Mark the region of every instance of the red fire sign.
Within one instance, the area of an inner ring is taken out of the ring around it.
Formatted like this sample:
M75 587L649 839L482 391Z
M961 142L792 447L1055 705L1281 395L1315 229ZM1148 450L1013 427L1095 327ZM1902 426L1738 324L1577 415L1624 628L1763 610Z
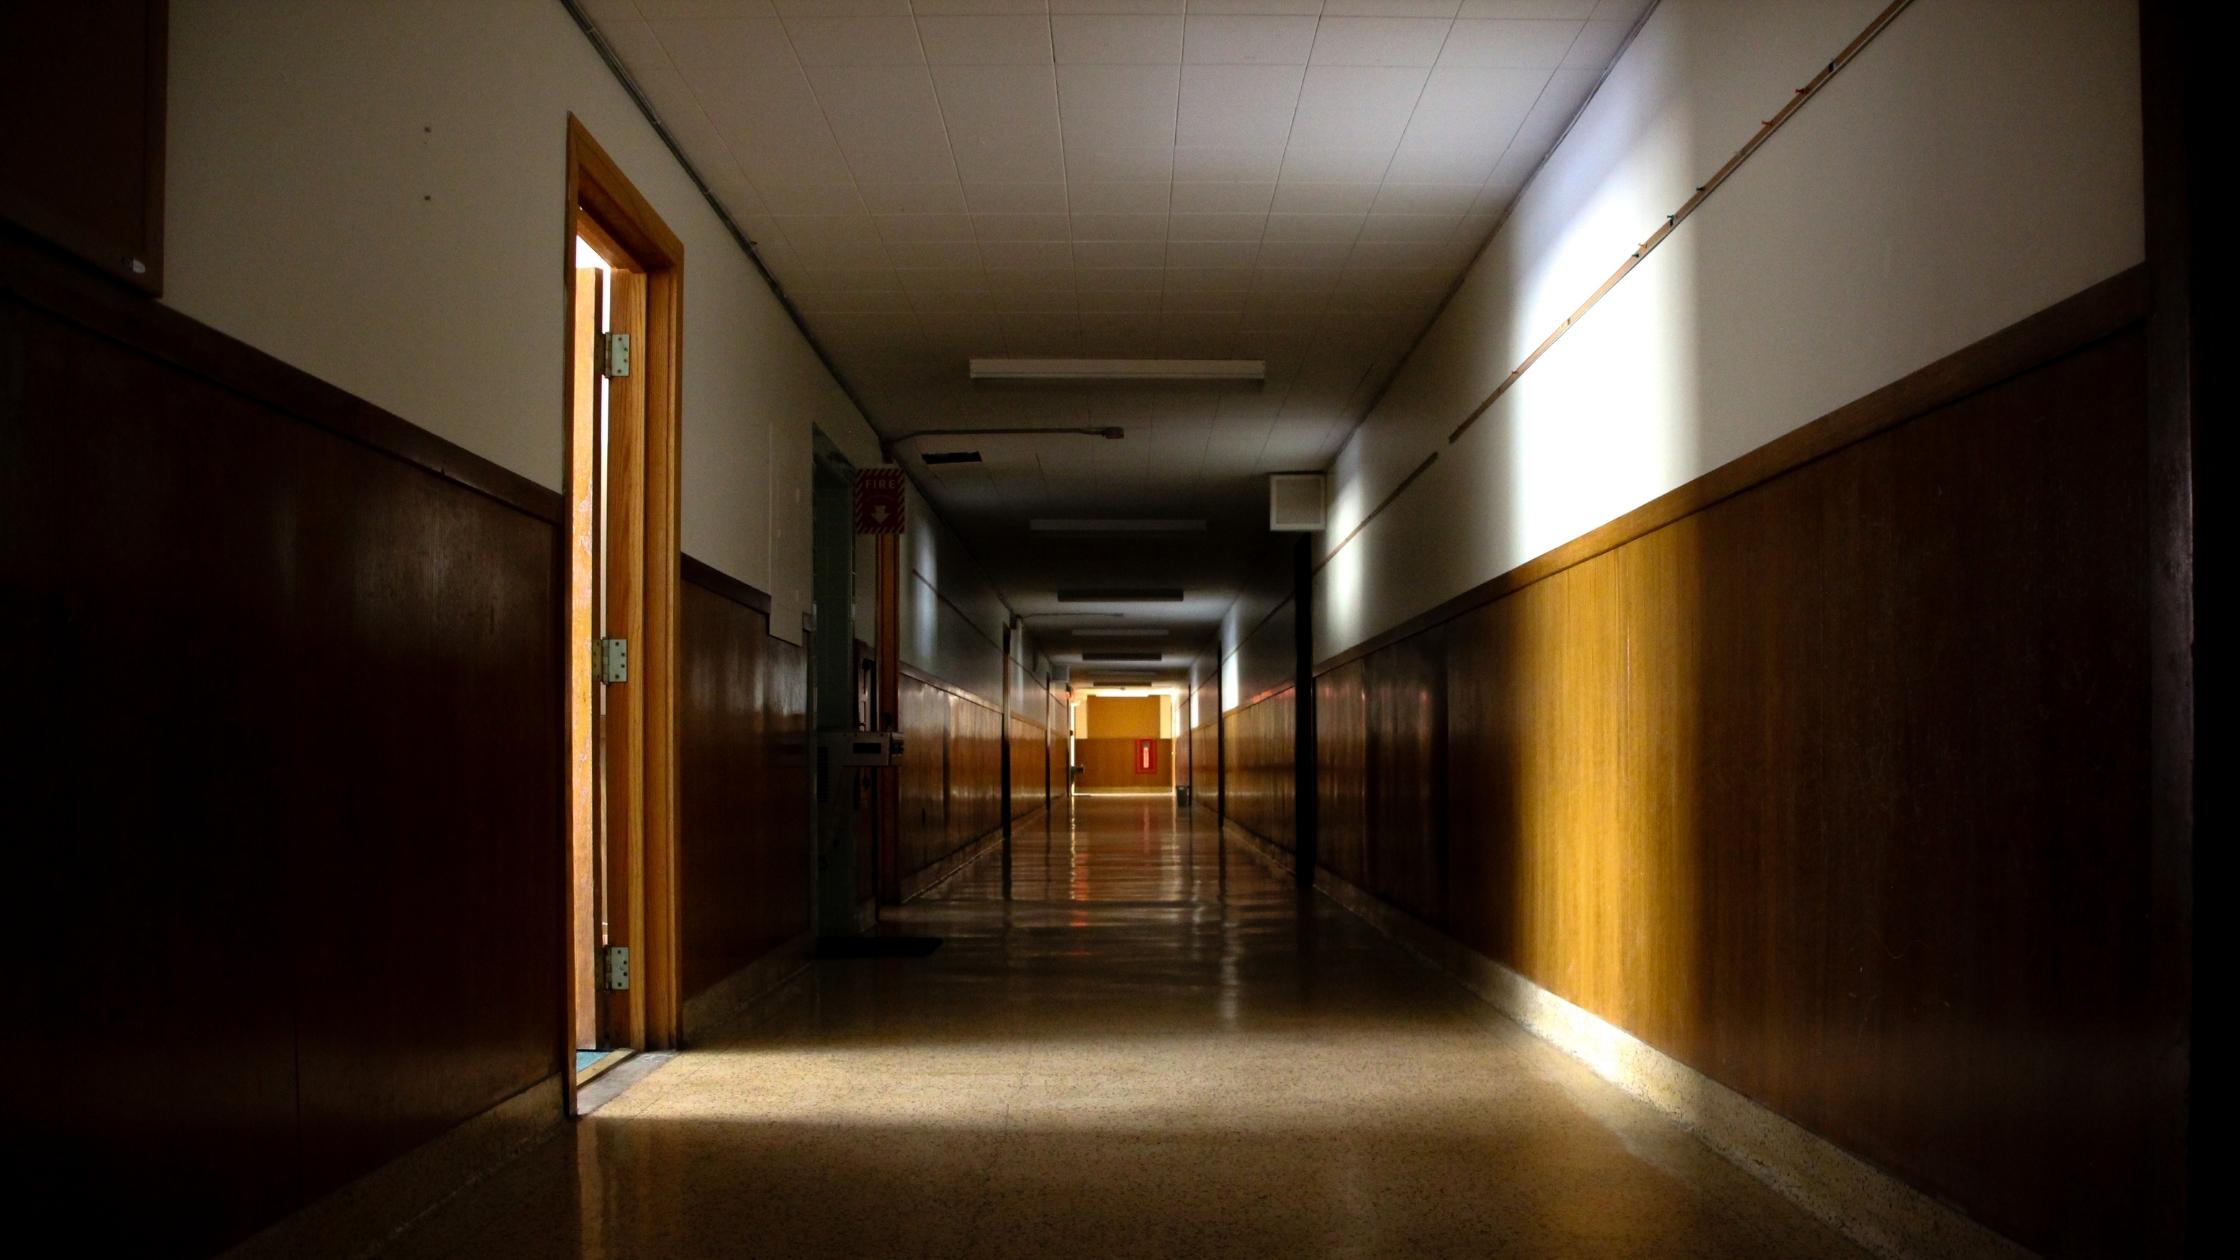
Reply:
M904 532L906 491L901 468L881 467L856 470L853 492L853 516L854 532L859 535L900 534Z

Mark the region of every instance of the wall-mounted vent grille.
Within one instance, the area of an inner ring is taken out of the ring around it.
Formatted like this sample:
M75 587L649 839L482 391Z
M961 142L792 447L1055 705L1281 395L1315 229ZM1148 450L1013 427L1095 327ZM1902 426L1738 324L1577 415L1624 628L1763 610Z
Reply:
M1186 594L1180 589L1146 588L1106 588L1102 589L1077 589L1056 591L1056 597L1060 603L1157 602L1182 602Z
M1324 529L1326 504L1324 475L1319 473L1305 474L1271 474L1269 480L1270 504L1270 529L1274 531L1304 532Z

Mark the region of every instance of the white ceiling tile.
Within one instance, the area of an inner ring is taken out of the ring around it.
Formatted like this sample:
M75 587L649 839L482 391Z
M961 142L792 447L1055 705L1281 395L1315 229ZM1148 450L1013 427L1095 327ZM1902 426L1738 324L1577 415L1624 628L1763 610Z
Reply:
M1262 148L1282 146L1288 138L1305 69L1290 65L1190 65L1183 68L1176 142L1178 146Z
M970 210L977 213L1032 213L1065 214L1069 210L1066 186L1061 182L1044 182L1032 183L1002 182L965 185L965 196Z
M789 68L780 73L715 77L693 85L713 125L750 179L771 182L845 182L853 178L814 93L800 71Z
M874 220L876 231L881 239L888 242L970 242L975 239L970 216L962 214L917 214L913 215L880 215Z
M1167 183L1146 181L1134 182L1097 181L1076 183L1069 187L1070 210L1077 213L1120 214L1163 214L1169 211L1169 187Z
M1651 4L1653 0L1599 0L1590 16L1597 20L1630 22L1638 18Z
M1429 66L1437 62L1451 22L1443 18L1361 17L1325 17L1321 20L1311 59L1313 65L1393 66Z
M1247 239L1216 239L1202 240L1171 238L1166 247L1166 266L1178 268L1215 268L1248 269L1254 265L1259 248L1258 235Z
M597 30L634 75L666 66L674 70L667 50L648 22L638 19L633 9L628 20L600 20L596 22Z
M1591 68L1599 71L1605 67L1616 53L1631 25L1631 21L1609 21L1595 20L1587 23L1568 51L1562 64L1569 68Z
M1109 315L1155 313L1161 308L1162 291L1115 291L1083 290L1076 294L1078 309L1086 316L1093 314ZM1107 328L1121 321L1106 321ZM1085 329L1090 327L1085 319Z
M1179 81L1179 65L1059 65L1058 72L1060 118L1066 147L1105 149L1173 145Z
M1329 148L1294 144L1285 154L1280 178L1290 182L1331 183L1377 183L1386 178L1393 151L1389 145L1372 148Z
M1565 19L1584 20L1592 15L1599 0L1464 0L1458 16L1467 19Z
M1190 0L1188 10L1191 16L1206 15L1291 15L1312 17L1320 14L1324 7L1324 0Z
M1066 176L1070 184L1099 183L1164 182L1172 178L1174 154L1171 144L1136 146L1080 146L1068 141L1065 152Z
M1212 213L1208 214L1174 214L1167 239L1195 241L1258 241L1264 233L1267 216L1262 214L1233 214Z
M1450 183L1481 182L1491 171L1543 93L1550 72L1542 69L1441 67L1434 70L1397 153L1389 179L1412 183Z
M1442 256L1441 241L1373 241L1357 240L1349 265L1359 267L1392 268L1421 268L1435 266Z
M907 295L898 290L890 291L836 291L803 293L796 298L796 305L806 314L913 314L915 310Z
M1027 240L1063 241L1069 239L1068 217L1061 214L977 214L972 216L976 237L983 242Z
M968 269L979 267L981 261L977 245L972 240L895 240L890 237L886 241L887 252L896 269L945 270Z
M933 84L924 66L869 65L810 68L806 71L842 150L857 176L925 183L957 177Z
M797 271L788 286L791 291L807 293L856 292L875 290L891 290L899 287L898 273L891 268L881 267L861 268L803 267Z
M1280 241L1268 240L1261 243L1257 264L1262 268L1334 270L1343 265L1351 253L1351 241Z
M1389 214L1371 213L1365 221L1358 242L1443 243L1449 239L1461 220L1461 214Z
M974 265L969 267L897 268L894 273L905 291L928 293L945 293L983 289L987 286L986 276L980 267Z
M907 14L911 11L909 0L769 0L781 16L804 16L811 17Z
M1048 10L1047 0L912 0L911 9L920 17L931 15L1014 15L1045 14Z
M941 108L958 170L963 177L976 182L1049 181L1065 179L1066 165L1061 143L1054 72L1051 67L1002 65L966 67L938 66L932 68Z
M1329 65L1308 67L1290 144L1305 148L1391 148L1397 144L1430 71L1417 67L1366 67Z
M769 211L781 215L804 215L863 214L867 209L854 183L802 184L772 183L759 191Z
M1213 313L1242 314L1249 294L1241 290L1171 290L1163 295L1162 306L1165 311L1194 314Z
M1373 209L1374 213L1401 214L1450 214L1458 216L1468 211L1480 191L1479 185L1387 182L1379 189Z
M1048 0L1050 12L1054 14L1086 13L1091 14L1179 14L1184 12L1185 0Z
M1579 22L1534 20L1463 20L1455 22L1438 61L1441 66L1554 68L1560 65L1585 24Z
M1263 266L1255 270L1252 282L1252 290L1259 293L1326 295L1334 289L1339 272L1337 268L1282 269Z
M1314 182L1285 180L1277 186L1272 208L1278 212L1314 214L1355 214L1368 212L1377 199L1379 185L1371 183Z
M1125 292L1160 292L1164 286L1164 272L1157 266L1121 268L1078 268L1075 273L1077 288L1082 291Z
M873 214L906 213L961 213L966 209L961 186L948 181L909 183L859 182L857 186L866 208Z
M1168 215L1080 214L1072 215L1072 238L1081 241L1159 241L1167 239Z
M1279 176L1284 154L1280 148L1196 147L1185 146L1174 149L1172 178L1178 182L1272 182Z
M1453 18L1460 7L1462 0L1326 0L1323 10L1324 17L1357 16Z
M1179 16L1155 16L1102 13L1052 16L1049 27L1058 63L1096 64L1169 64L1181 62L1183 19Z
M877 16L869 17L787 17L783 25L803 66L920 64L925 60L912 19L907 16Z
M1161 241L1145 240L1141 241L1077 241L1072 244L1073 257L1077 266L1084 268L1110 269L1115 268L1150 268L1164 265L1166 246Z
M1306 64L1315 44L1316 18L1299 16L1200 16L1194 13L1188 19L1185 38L1184 60L1191 63L1218 64Z
M989 241L980 246L981 257L993 278L1003 269L1037 269L1066 272L1065 287L1071 287L1072 282L1070 273L1074 260L1071 243L1064 241Z
M921 14L916 21L926 60L936 65L1049 64L1052 60L1051 35L1047 19L1038 15L994 15L930 16Z
M1241 182L1178 182L1172 187L1172 208L1175 213L1263 213L1269 209L1277 185L1263 181Z
M1077 301L1071 288L1062 290L1032 289L1004 290L990 290L991 306L999 314L1069 315L1078 311Z
M702 72L732 72L747 66L793 65L796 61L794 49L778 19L694 19L657 20L649 26L673 63L690 78Z
M1321 215L1272 213L1268 216L1266 238L1270 241L1352 242L1357 236L1365 215Z
M646 17L775 17L777 12L771 0L637 0L636 9ZM606 0L611 5L616 0Z

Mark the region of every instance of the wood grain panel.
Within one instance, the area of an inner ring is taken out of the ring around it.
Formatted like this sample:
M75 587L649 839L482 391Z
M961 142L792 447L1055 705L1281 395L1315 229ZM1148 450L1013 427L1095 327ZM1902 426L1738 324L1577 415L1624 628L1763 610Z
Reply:
M167 70L167 5L164 0L82 0L67 6L9 6L7 38L0 41L0 116L40 121L20 129L0 170L0 220L13 221L109 274L152 294L161 291Z
M1318 815L1318 865L1364 890L1378 887L1370 873L1368 684L1366 663L1357 659L1316 679L1316 735Z
M1226 817L1288 852L1295 841L1293 800L1297 775L1294 757L1295 717L1294 691L1288 687L1256 702L1223 715Z
M11 802L39 843L24 856L21 931L47 962L28 971L29 1008L47 1054L7 1090L7 1112L39 1158L17 1219L27 1231L66 1228L80 1249L141 1254L209 1253L557 1072L563 1031L559 497L493 475L478 460L161 307L81 289L0 241L0 648L41 667L24 675L0 754ZM131 1187L133 1211L115 1210L118 1187Z
M696 997L808 929L812 893L807 764L803 742L808 728L806 656L802 648L768 635L767 611L736 601L731 587L706 580L701 566L687 566L680 610L680 931L684 996Z
M1155 770L1148 774L1138 773L1134 764L1139 740L1132 738L1089 738L1076 739L1076 761L1083 768L1075 786L1084 790L1147 789L1171 788L1175 785L1173 751L1174 741L1154 740L1157 762Z
M1010 720L1013 818L1023 818L1047 805L1049 756L1048 733L1042 726L1014 715Z
M1860 425L1858 440L1783 466L1618 544L1583 554L1326 670L1317 683L1323 859L1331 871L1422 917L1442 882L1455 937L1747 1095L2050 1255L2139 1250L2141 1224L2169 1219L2150 1144L2185 1101L2156 1088L2152 975L2170 943L2148 912L2144 370L2140 336L2126 330L2011 371L2012 338L1994 338L1982 389L1944 389L1913 419ZM1411 847L1444 810L1450 845L1428 873ZM1249 744L1267 737L1249 710L1231 716L1231 737ZM1246 781L1257 754L1240 746L1232 767ZM1927 387L1902 382L1878 397L1913 397ZM1438 732L1416 717L1444 705Z
M1370 885L1390 902L1436 926L1446 919L1445 706L1443 631L1436 628L1367 660L1363 722L1367 768L1367 869Z

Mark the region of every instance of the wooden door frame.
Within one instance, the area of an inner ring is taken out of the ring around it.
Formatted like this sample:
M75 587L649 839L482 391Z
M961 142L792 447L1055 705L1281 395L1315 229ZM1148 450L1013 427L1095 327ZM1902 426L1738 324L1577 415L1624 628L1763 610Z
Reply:
M574 320L575 240L582 233L618 248L645 277L644 343L632 347L632 371L644 379L644 519L642 544L622 559L636 562L644 619L638 640L629 644L629 686L643 716L643 742L624 764L640 784L643 824L636 852L622 854L626 878L610 881L609 899L624 896L632 951L630 998L609 1028L615 1046L650 1050L676 1047L681 1029L677 851L676 698L678 645L683 245L581 122L568 115L563 245L564 320ZM575 1110L574 1042L576 987L564 983L564 1076L571 1115ZM564 418L572 438L576 404L574 366L563 362ZM568 642L562 655L567 670L589 666L589 645ZM573 931L572 877L561 905ZM572 935L564 939L563 968L573 969ZM562 581L563 634L566 638L567 583Z

